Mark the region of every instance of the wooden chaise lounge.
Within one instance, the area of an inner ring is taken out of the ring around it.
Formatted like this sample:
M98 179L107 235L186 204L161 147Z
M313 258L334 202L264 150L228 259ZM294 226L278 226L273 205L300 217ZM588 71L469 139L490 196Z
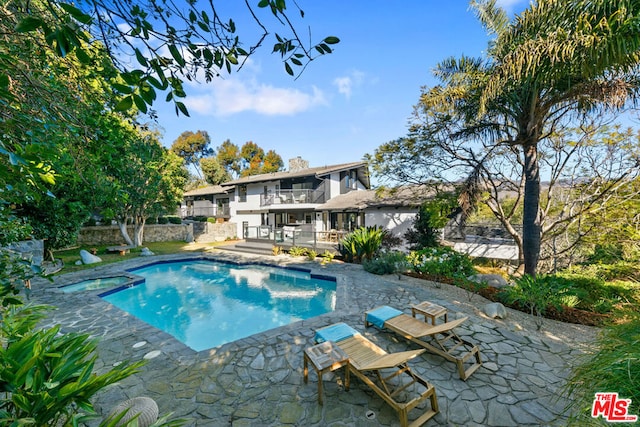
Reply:
M316 342L333 341L349 358L348 369L398 412L401 427L415 427L423 425L439 411L435 389L432 385L412 371L407 363L411 359L426 351L422 349L392 353L388 353L345 323L336 323L316 331ZM428 399L431 405L416 419L409 424L408 416L409 412ZM411 392L410 386L417 396L410 400L399 402L398 395L402 392Z
M432 325L422 321L391 307L382 306L365 312L365 328L374 325L381 329L387 329L423 347L429 351L455 363L457 367L460 378L466 381L482 364L479 347L455 334L454 329L469 318L466 317L436 325ZM465 367L469 362L471 366Z

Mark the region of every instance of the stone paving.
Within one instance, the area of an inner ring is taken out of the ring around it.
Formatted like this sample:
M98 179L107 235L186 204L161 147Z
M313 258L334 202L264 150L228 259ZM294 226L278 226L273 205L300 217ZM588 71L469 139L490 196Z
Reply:
M138 396L148 396L157 401L161 414L173 413L172 418L186 418L189 426L392 426L399 424L396 412L355 377L348 392L343 389L341 371L324 375L324 406L318 404L315 372L311 369L309 384L303 384L303 349L313 344L314 330L338 321L347 322L390 353L419 347L373 327L364 329L363 312L379 305L390 305L410 313L409 305L428 299L449 309L449 321L460 315L461 302L442 299L431 282L376 276L365 272L360 265L333 263L325 266L288 257L263 257L221 252L205 257L244 262L258 261L309 268L316 273L336 276L337 280L337 306L334 312L262 333L209 350L195 352L170 336L117 309L99 298L96 291L64 293L57 287L86 279L119 275L126 269L154 261L186 258L185 254L132 260L56 277L54 282L34 281L31 301L51 304L58 308L48 319L49 324L61 324L63 332L87 332L99 339L97 369L101 371L125 360L149 359L141 372L103 391L94 404L103 415L121 401ZM506 327L504 323L483 317L476 313L464 313L471 318L456 331L480 346L484 365L465 382L459 378L454 364L438 356L425 353L409 362L412 369L435 386L441 411L425 425L478 426L566 425L568 415L561 394L564 382L581 350L572 343ZM409 420L417 418L419 411L412 411Z

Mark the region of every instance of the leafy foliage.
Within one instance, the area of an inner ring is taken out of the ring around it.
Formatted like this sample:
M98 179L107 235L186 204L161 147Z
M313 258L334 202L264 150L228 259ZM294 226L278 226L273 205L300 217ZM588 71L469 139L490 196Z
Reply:
M618 392L621 398L631 399L629 414L640 414L640 345L640 317L636 315L622 323L608 326L600 336L596 344L596 350L584 356L578 360L578 366L574 369L562 394L568 397L571 404L571 409L577 411L577 415L572 419L569 425L574 426L601 425L600 421L592 419L591 414L592 403L596 392L608 391L612 390Z
M427 204L423 204L416 215L412 227L404 235L405 239L410 245L410 249L415 250L420 250L426 248L438 246L438 231L433 224L434 220Z
M275 41L272 52L279 52L288 74L295 75L293 67L303 70L309 61L333 51L329 46L339 42L335 36L326 37L317 44L302 42L288 16L285 0L260 1L256 10L247 3L247 7L258 32L253 41L240 40L236 23L232 18L228 18L210 2L207 8L192 1L184 7L167 0L138 2L91 0L76 7L70 4L48 1L27 4L10 0L1 19L12 18L9 34L30 35L41 39L41 47L62 57L74 55L84 64L91 64L90 47L92 42L104 45L113 63L120 71L120 78L111 83L122 99L114 106L119 112L134 107L145 114L156 99L159 92L167 91L166 101L174 103L176 113L188 115L187 107L179 100L186 96L183 85L184 80L192 81L204 78L207 83L224 72L229 73L238 68L260 47L271 32L261 21L262 9L274 16L285 27L288 34L274 33ZM130 58L135 61L122 61L121 58Z
M404 253L397 251L386 251L378 254L375 258L368 260L363 260L362 264L365 271L379 275L392 274L397 273L400 277L400 274L406 272L409 268L409 264L406 256Z
M323 259L321 259L321 264L324 265L328 264L332 262L335 256L336 255L332 252L328 250L326 250L319 256Z
M408 136L384 145L371 159L383 165L373 170L382 177L392 177L402 182L427 183L457 175L454 170L462 171L467 178L461 187L460 205L463 215L468 215L481 200L483 191L493 193L492 210L516 240L525 272L533 276L537 273L543 227L570 223L575 217L572 204L567 205L565 216L544 225L541 217L548 207L541 205L541 166L551 162L555 167L550 183L562 183L564 176L578 177L592 186L591 198L579 200L583 208L603 199L600 188L617 189L619 183L637 174L637 155L625 156L625 142L617 141L614 150L603 140L603 150L594 150L581 167L566 158L581 159L590 147L588 142L570 140L565 131L579 119L598 117L605 111L622 107L640 93L636 84L640 47L640 37L633 27L639 12L636 4L613 4L605 1L564 0L532 4L513 20L491 0L482 0L471 3L480 20L492 37L485 56L478 58L463 57L444 59L433 72L440 84L423 89ZM511 222L514 211L502 209L498 195L512 189L516 190L522 203L522 232L518 232ZM580 123L588 139L596 134L593 127ZM548 143L549 155L539 150L544 143ZM604 171L600 176L591 175L594 170ZM632 135L632 146L638 147Z
M309 261L314 261L318 255L316 251L312 249L308 249L306 252L306 256Z
M288 249L288 251L289 255L294 257L303 256L307 255L307 248L294 246Z
M459 253L447 247L432 247L410 252L407 258L408 262L417 273L426 274L436 277L466 278L475 273L473 265L470 259L467 255Z
M91 401L93 395L108 385L119 381L135 373L142 366L143 362L131 364L124 363L100 375L94 373L96 342L89 339L89 335L72 333L60 334L59 326L48 329L36 329L37 323L43 318L46 307L42 306L20 307L12 306L3 313L1 336L5 344L0 350L0 376L3 394L0 405L1 417L5 422L14 425L32 424L42 426L72 425L87 419L91 415L95 415Z
M171 146L171 151L173 152L183 159L187 166L192 166L197 168L200 164L201 159L205 158L213 154L213 150L210 146L210 137L206 131L199 130L196 132L186 131L181 133Z
M344 237L340 243L340 250L345 261L358 263L363 261L371 259L377 254L381 247L384 234L384 229L380 227L360 227Z
M241 148L227 140L217 148L217 157L218 161L226 170L229 176L242 177L266 173L278 172L283 168L284 164L283 160L274 150L270 150L265 153L264 149L251 141L246 142Z
M205 181L209 184L214 185L219 185L232 179L229 174L220 163L217 158L213 157L208 157L200 159L199 165L204 177Z

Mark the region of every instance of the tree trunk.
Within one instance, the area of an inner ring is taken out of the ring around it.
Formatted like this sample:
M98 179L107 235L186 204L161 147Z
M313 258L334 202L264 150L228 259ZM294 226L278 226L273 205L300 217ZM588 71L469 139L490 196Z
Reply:
M119 228L122 236L124 239L127 245L133 245L133 242L128 233L127 226L127 218L123 219L125 220L118 219L117 222Z
M528 144L523 146L524 152L524 166L525 184L523 204L523 229L522 233L524 262L524 273L535 277L540 254L541 240L541 234L540 213L539 209L540 201L540 182L538 156L536 144Z
M146 221L145 218L141 218L143 219L136 219L134 227L134 245L137 247L141 246L143 243L144 230L144 226Z

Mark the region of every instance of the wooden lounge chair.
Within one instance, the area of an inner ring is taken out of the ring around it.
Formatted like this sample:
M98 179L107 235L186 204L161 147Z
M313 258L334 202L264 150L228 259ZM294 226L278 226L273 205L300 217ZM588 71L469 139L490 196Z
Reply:
M429 351L455 363L457 367L460 378L466 381L482 364L479 347L460 337L454 332L454 328L466 321L469 317L464 317L456 320L434 325L422 321L391 307L382 306L365 313L365 328L373 324L381 329L387 329L423 347ZM464 368L467 363L471 363L469 367Z
M348 369L398 412L401 427L413 427L423 425L439 411L435 388L424 379L414 373L406 363L426 350L421 349L394 353L388 353L349 326L343 323L337 323L316 331L316 342L333 341L349 358ZM409 424L408 413L427 399L430 399L430 408L425 410L418 418ZM418 395L412 399L401 402L403 392L409 393L413 391Z

